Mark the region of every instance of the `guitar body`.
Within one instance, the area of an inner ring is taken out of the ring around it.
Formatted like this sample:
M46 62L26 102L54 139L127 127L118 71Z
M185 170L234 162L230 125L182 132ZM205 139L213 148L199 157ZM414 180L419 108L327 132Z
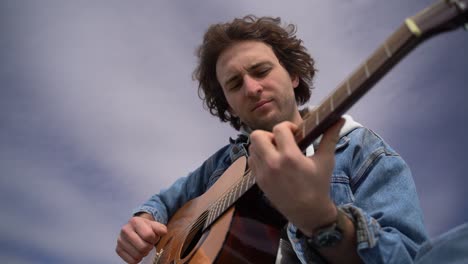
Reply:
M216 263L275 263L278 251L279 243L283 226L287 223L283 216L263 202L264 201L258 188L254 188L250 190L236 203L231 225L222 249L218 255Z
M207 209L243 177L246 166L246 157L241 157L233 163L209 190L199 197L188 202L174 214L167 226L168 232L157 245L154 263L224 263L274 263L278 248L281 228L285 222L281 215L261 202L263 200L259 194L258 188L252 188L236 202L235 206L230 208L225 212L206 230L202 231L206 218Z

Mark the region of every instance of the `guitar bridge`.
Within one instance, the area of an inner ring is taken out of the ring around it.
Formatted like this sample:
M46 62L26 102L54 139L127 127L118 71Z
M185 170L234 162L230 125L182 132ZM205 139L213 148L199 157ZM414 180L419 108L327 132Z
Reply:
M159 260L162 255L164 251L162 248L159 252L156 252L156 253L153 260L153 264L158 264L159 262Z

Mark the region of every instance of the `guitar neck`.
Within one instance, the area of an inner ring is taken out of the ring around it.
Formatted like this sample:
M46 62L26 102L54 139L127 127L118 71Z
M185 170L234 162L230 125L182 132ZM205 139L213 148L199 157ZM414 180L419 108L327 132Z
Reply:
M313 110L305 117L303 122L295 134L295 138L299 148L303 151L329 127L333 124L385 75L391 69L406 55L420 43L422 39L414 35L404 23L378 48L347 78L330 94Z
M409 18L381 45L346 79L312 111L307 114L294 136L299 148L303 151L326 130L332 125L391 69L419 44L430 37L440 33L455 29L468 21L468 0L440 0L414 16ZM255 185L255 178L249 169L242 179L210 207L204 228L208 228L225 210L231 206L251 188Z
M300 149L303 151L328 128L332 125L387 73L411 51L419 44L425 40L437 34L455 29L461 24L466 23L467 15L468 1L456 1L442 0L425 9L413 17L406 19L404 23L390 36L346 79L311 112L304 118L304 122L300 125L295 135L295 139ZM464 4L464 11L460 8L459 4Z

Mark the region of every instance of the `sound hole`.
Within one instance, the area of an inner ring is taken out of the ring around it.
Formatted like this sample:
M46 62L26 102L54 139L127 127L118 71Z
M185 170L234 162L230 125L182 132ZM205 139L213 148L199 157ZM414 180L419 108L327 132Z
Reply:
M192 226L190 231L186 238L183 245L181 255L181 259L183 259L189 255L197 245L200 240L201 240L204 233L203 232L203 228L207 218L208 213L206 210L195 222Z

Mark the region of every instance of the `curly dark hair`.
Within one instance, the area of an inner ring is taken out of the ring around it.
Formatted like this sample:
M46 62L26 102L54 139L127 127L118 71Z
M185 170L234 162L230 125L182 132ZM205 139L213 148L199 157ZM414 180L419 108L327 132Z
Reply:
M292 23L282 27L280 18L264 17L258 18L252 15L249 15L242 18L237 18L228 23L216 24L210 26L204 36L203 41L197 51L197 55L199 60L197 68L193 71L193 78L199 81L198 94L212 115L217 116L223 122L229 122L238 131L242 124L238 117L231 115L228 104L216 74L216 65L219 55L228 47L240 41L252 40L264 42L270 46L280 62L291 76L298 76L299 80L298 88L294 89L296 102L301 105L310 100L312 85L312 80L315 74L314 61L308 53L301 40L295 37L296 27Z

